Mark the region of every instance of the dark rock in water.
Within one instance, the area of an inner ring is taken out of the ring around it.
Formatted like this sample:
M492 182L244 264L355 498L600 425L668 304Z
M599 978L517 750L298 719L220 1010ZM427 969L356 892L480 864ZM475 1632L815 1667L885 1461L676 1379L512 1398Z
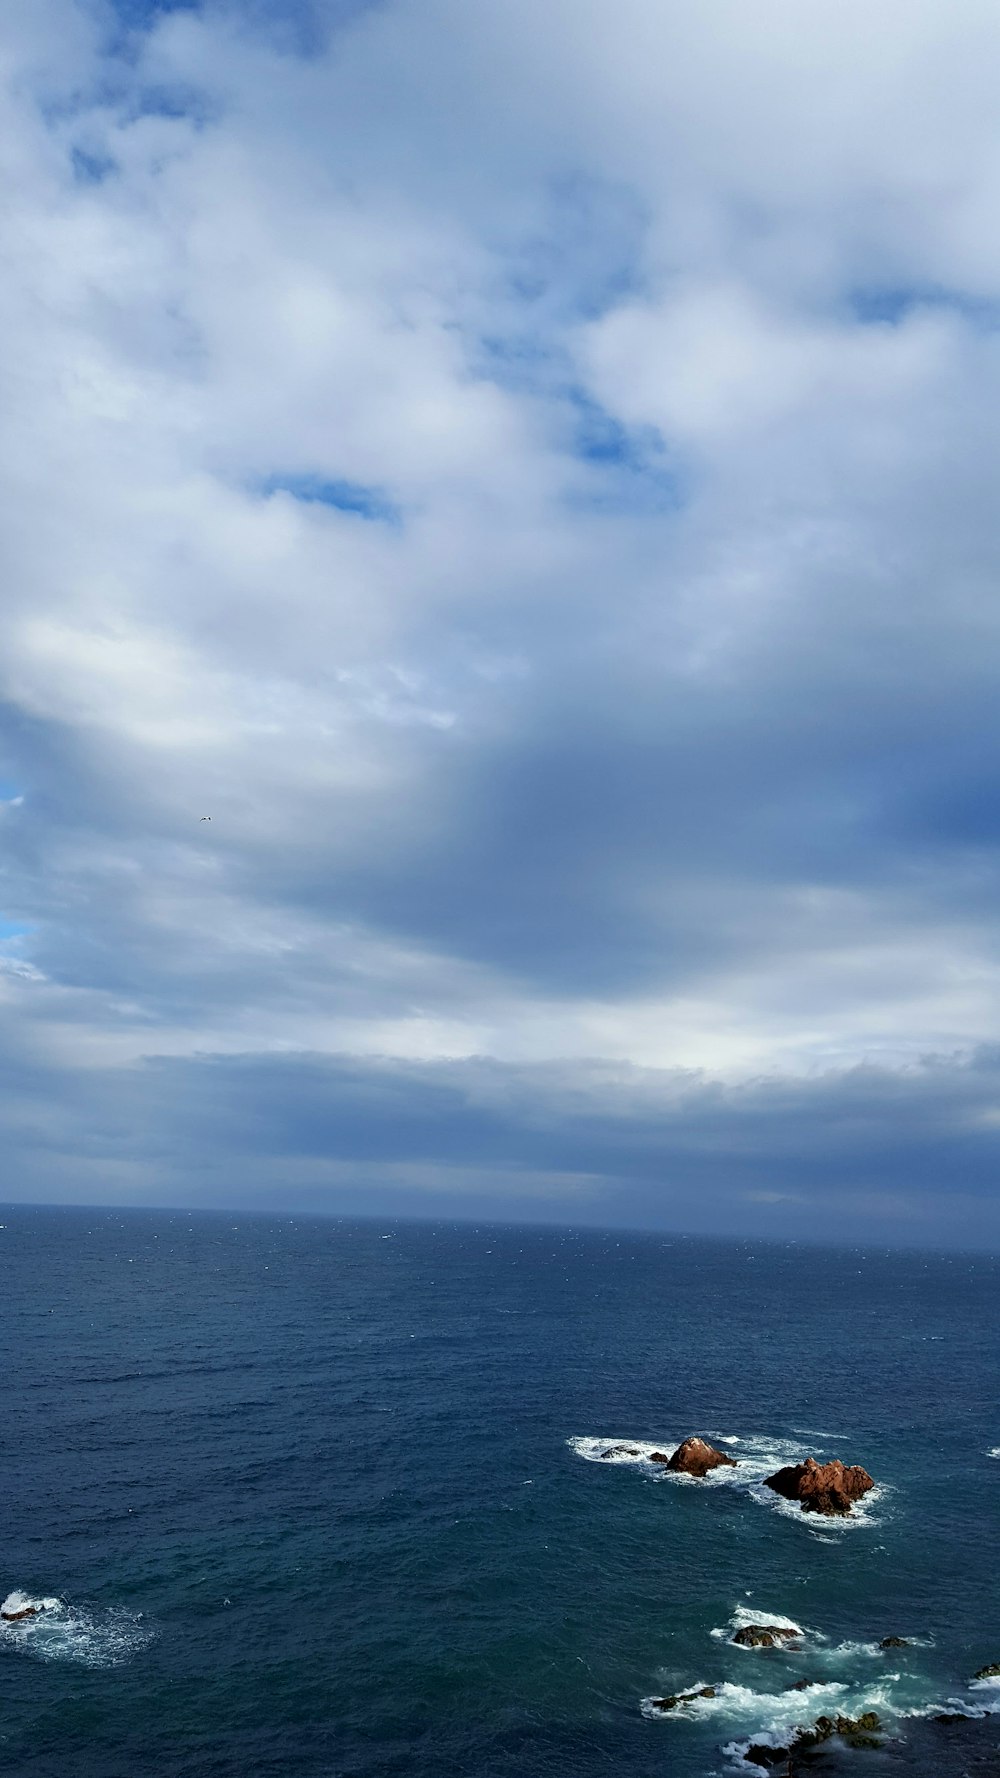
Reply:
M1000 1677L1000 1662L996 1662L985 1666L976 1672L973 1677L977 1680Z
M641 1455L639 1448L621 1444L609 1448L600 1453L601 1459L608 1459L620 1456L636 1457Z
M968 1720L966 1713L962 1712L947 1712L934 1715L930 1720L936 1723L945 1724L951 1724Z
M730 1640L736 1646L753 1648L778 1646L800 1638L801 1631L793 1627L763 1624L750 1624L738 1629Z
M788 1690L800 1692L811 1689L817 1682L808 1678L802 1678L789 1687Z
M682 1705L700 1698L714 1698L716 1694L716 1688L708 1686L687 1693L673 1695L663 1698L650 1700L652 1707L665 1711L674 1709Z
M648 1460L652 1462L667 1465L671 1463L671 1458L667 1453L656 1451L651 1453Z
M685 1439L668 1460L668 1467L673 1471L701 1478L710 1471L721 1466L736 1466L736 1460L719 1451L697 1436L692 1436Z
M845 1467L838 1458L822 1466L810 1457L804 1463L784 1467L766 1479L766 1484L784 1498L798 1501L802 1510L816 1512L830 1516L843 1516L850 1513L854 1502L874 1486L873 1478L860 1466Z
M789 1760L791 1756L792 1749L788 1747L775 1748L765 1744L752 1744L743 1752L743 1759L748 1762L766 1768L771 1768Z
M0 1616L5 1621L11 1622L39 1615L40 1607L30 1605L15 1609L0 1609Z
M882 1639L879 1643L879 1649L886 1650L911 1646L909 1640L895 1635L891 1635Z

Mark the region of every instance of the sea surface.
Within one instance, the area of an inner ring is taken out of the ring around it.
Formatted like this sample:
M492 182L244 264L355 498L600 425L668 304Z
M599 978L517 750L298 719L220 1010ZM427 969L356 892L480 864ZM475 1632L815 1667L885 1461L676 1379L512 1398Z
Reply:
M0 1211L3 1479L0 1592L48 1603L35 1617L0 1626L0 1766L23 1778L548 1778L698 1778L743 1771L742 1749L825 1714L875 1709L892 1734L883 1751L828 1750L820 1769L881 1774L999 1771L1000 1686L969 1683L977 1667L999 1660L1000 1259L556 1230L13 1207ZM806 1516L759 1485L774 1466L810 1454L864 1464L879 1484L850 1522ZM739 1464L702 1483L670 1477L647 1458L692 1432L721 1443ZM786 1619L801 1630L797 1649L746 1651L728 1640L740 1622ZM648 1700L705 1685L717 1694L664 1716ZM617 1441L640 1447L623 1461L599 1455ZM973 1713L950 1726L926 1720L940 1710ZM879 1650L888 1634L910 1639L906 1649Z

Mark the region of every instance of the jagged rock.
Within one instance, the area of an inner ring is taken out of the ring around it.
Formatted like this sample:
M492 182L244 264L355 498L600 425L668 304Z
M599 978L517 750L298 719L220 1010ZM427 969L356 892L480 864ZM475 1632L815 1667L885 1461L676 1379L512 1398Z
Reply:
M803 1511L812 1511L831 1516L843 1516L850 1513L854 1502L874 1486L873 1478L860 1466L845 1467L838 1458L822 1466L810 1457L801 1464L785 1466L766 1479L766 1484L784 1498L798 1501Z
M772 1647L795 1641L802 1633L794 1627L763 1624L752 1624L741 1627L730 1640L734 1645L742 1647Z
M0 1608L0 1617L5 1621L11 1622L39 1615L40 1607L31 1605L18 1608Z
M846 1716L834 1718L824 1715L817 1718L812 1728L800 1731L788 1752L793 1753L811 1748L830 1740L835 1735L841 1736L851 1747L866 1748L878 1748L881 1744L877 1737L883 1727L876 1712L863 1712L856 1720Z
M650 1700L653 1707L664 1711L673 1709L699 1698L714 1698L716 1694L716 1688L708 1686L687 1693L673 1695L663 1698Z
M891 1635L882 1639L879 1643L879 1649L886 1650L911 1646L909 1640L895 1635Z
M787 1689L791 1691L803 1691L811 1689L817 1682L808 1678L801 1678Z
M637 1457L641 1455L639 1448L620 1444L608 1448L599 1454L603 1460L621 1456Z
M656 1451L651 1453L648 1460L660 1464L669 1465L671 1461L669 1454L662 1452Z
M973 1677L976 1680L1000 1677L1000 1662L996 1662L985 1666L976 1672Z
M667 1460L669 1468L673 1471L700 1478L719 1466L736 1466L736 1460L714 1448L697 1435L685 1439Z

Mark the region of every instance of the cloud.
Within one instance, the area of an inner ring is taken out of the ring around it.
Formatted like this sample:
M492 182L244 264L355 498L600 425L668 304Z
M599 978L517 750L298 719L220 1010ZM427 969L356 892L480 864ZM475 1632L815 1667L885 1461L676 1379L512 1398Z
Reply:
M1000 266L991 222L1000 181L991 68L1000 24L979 0L890 7L707 4L690 14L640 1L526 5L129 4L42 0L7 33L4 143L13 202L0 294L9 373L2 428L6 578L0 675L0 918L4 923L0 1018L16 1023L36 1075L6 1082L24 1193L100 1196L104 1163L122 1193L180 1192L189 1160L168 1116L206 1090L280 1105L254 1176L254 1200L285 1202L302 1085L315 1202L388 1203L377 1168L391 1165L408 1204L558 1206L589 1218L699 1226L727 1215L829 1230L821 1159L810 1119L819 1113L831 1154L863 1086L875 1099L830 1179L844 1226L934 1235L949 1226L948 1178L968 1149L963 1095L998 1035L995 457ZM633 1165L634 1110L605 1112L599 1165L573 1145L569 1125L607 1097L602 1067L670 1096L677 1073L702 1082L648 1139L678 1157L668 1170ZM463 1147L468 1082L492 1068L526 1110ZM342 1155L323 1095L357 1068L369 1132ZM229 1191L240 1117L207 1129L203 1192ZM35 1079L67 1117L60 1161L31 1111ZM911 1143L918 1086L932 1082L938 1119L922 1161ZM121 1104L121 1160L86 1110L94 1091ZM977 1123L977 1180L996 1133ZM576 1084L557 1118L552 1071ZM388 1108L371 1083L406 1082ZM436 1108L418 1141L415 1102Z

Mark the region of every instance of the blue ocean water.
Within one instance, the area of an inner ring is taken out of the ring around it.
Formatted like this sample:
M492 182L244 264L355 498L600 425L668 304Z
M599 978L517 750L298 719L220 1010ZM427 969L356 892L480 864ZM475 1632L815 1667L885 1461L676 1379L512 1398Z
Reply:
M2 1213L4 1500L0 1590L57 1602L38 1617L0 1627L0 1761L25 1778L320 1778L577 1778L737 1772L741 1744L817 1714L874 1707L903 1737L881 1753L827 1755L870 1772L995 1770L1000 1716L970 1726L959 1763L913 1711L1000 1704L1000 1689L968 1686L973 1670L1000 1657L996 1578L1000 1436L998 1258L738 1244L614 1233L11 1207ZM807 1454L864 1463L880 1484L857 1520L831 1524L781 1504L756 1482L780 1461ZM668 1449L690 1431L725 1440L740 1466L707 1483L676 1480L639 1458L600 1459L616 1440ZM800 1651L742 1651L727 1640L737 1622L780 1616L802 1627ZM645 1698L709 1684L717 1695L669 1717L644 1715ZM876 1648L891 1633L915 1640L902 1651Z

